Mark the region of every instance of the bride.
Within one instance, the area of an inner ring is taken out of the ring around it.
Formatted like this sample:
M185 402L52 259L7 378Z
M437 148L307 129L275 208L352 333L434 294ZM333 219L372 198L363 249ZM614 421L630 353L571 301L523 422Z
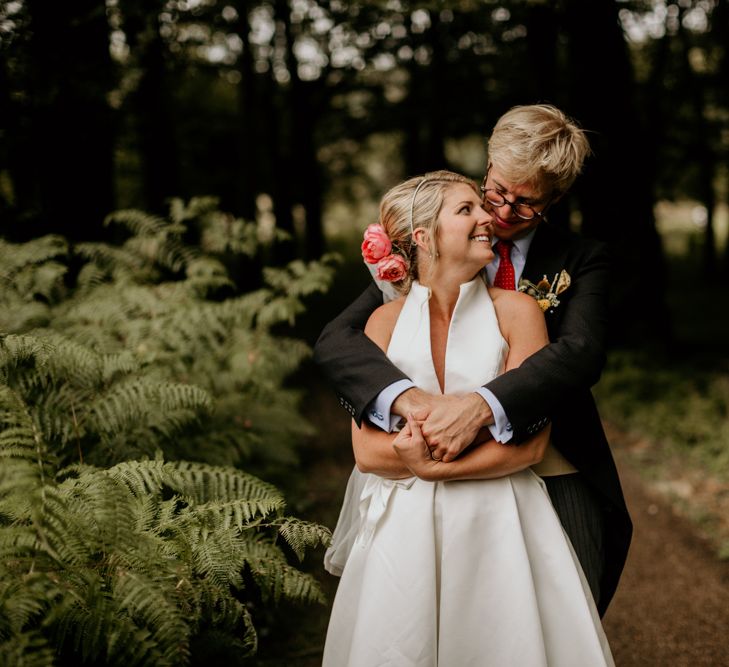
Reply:
M457 459L447 463L433 459L416 415L410 415L397 435L353 423L353 446L357 465L350 482L332 544L326 558L328 570L342 575L329 622L323 661L325 667L423 666L601 666L614 664L587 582L547 494L543 481L530 469L550 452L548 428L521 446L505 446L491 440L488 432ZM534 300L524 294L487 287L480 270L493 259L488 215L473 182L457 174L440 170L405 181L388 192L381 202L380 223L367 229L363 251L366 260L376 265L378 278L389 281L402 296L380 307L371 315L364 333L421 389L447 394L469 392L516 365L548 343L543 314Z

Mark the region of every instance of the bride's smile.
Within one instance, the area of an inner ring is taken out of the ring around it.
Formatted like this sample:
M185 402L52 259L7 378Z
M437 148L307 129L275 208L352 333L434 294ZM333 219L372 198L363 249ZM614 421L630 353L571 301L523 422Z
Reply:
M441 281L447 273L462 282L468 281L487 264L493 259L494 255L491 245L491 230L492 216L484 209L478 194L469 185L462 183L455 183L446 191L440 213L436 232L437 260L433 265L433 278Z

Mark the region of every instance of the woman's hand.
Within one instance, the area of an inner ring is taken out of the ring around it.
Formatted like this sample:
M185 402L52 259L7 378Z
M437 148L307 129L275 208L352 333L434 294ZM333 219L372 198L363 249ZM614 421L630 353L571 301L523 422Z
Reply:
M422 433L419 422L409 412L406 424L393 441L392 446L402 461L415 476L427 481L436 481L438 477L438 470L440 462L432 458L430 449Z

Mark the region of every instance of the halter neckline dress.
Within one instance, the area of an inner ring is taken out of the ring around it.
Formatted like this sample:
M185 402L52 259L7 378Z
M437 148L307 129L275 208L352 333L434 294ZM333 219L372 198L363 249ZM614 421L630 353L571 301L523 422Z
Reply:
M328 570L341 576L328 628L323 667L492 667L601 667L614 665L592 596L576 556L552 506L543 481L529 469L499 479L444 482L428 482L415 478L393 481L353 470L333 540L324 560ZM499 329L493 304L481 277L462 285L449 329L445 365L445 393L471 392L502 372L508 346ZM386 354L421 389L440 394L430 351L429 289L415 282L406 298Z

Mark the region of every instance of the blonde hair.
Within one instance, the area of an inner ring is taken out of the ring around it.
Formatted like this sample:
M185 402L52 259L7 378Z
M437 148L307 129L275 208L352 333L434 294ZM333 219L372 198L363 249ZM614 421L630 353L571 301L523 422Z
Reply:
M428 232L430 253L434 262L437 257L437 249L436 238L438 230L438 219L447 190L455 184L467 184L481 197L474 182L461 174L445 170L438 170L411 178L395 186L386 193L381 200L379 221L396 249L408 260L409 266L408 274L403 280L392 284L401 293L408 292L413 280L418 278L417 246L412 235L414 229L423 228Z
M591 151L589 143L584 132L574 120L552 105L540 104L513 107L498 120L488 141L487 147L489 163L495 165L505 178L514 183L534 185L543 194L558 196L566 192L582 169L584 161Z

